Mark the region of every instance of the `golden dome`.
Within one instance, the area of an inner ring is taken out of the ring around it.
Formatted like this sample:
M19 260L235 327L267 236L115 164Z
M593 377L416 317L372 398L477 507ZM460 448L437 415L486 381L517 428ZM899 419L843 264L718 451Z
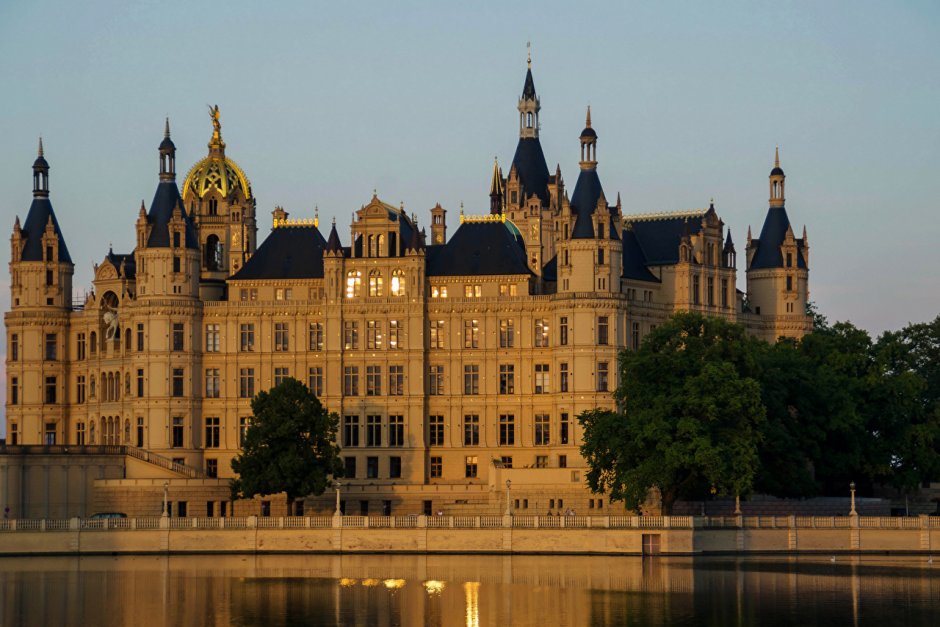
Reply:
M214 131L209 143L209 154L193 166L188 173L183 184L182 195L184 202L194 198L202 199L211 191L216 190L224 199L240 190L246 201L252 198L251 185L243 171L235 162L225 156L225 144L221 137L218 107L210 108Z

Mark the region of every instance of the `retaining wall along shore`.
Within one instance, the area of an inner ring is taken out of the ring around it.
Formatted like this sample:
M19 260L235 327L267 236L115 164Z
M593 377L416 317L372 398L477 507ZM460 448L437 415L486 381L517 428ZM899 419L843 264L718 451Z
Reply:
M94 520L76 518L61 520L0 520L0 555L148 553L448 553L541 554L639 554L784 553L923 553L940 552L940 517L813 517L569 516L378 516L313 517L179 518L155 517Z

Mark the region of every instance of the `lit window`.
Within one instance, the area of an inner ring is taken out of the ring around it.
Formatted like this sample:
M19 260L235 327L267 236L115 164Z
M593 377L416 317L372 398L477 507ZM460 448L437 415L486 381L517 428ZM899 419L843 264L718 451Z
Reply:
M347 273L346 286L346 298L352 298L359 297L361 293L362 272L358 271L351 271Z

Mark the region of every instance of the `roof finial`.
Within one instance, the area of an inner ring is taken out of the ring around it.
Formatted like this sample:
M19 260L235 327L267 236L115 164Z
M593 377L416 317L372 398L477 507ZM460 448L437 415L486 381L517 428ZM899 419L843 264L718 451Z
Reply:
M531 41L527 41L527 65L530 69L531 67Z
M780 167L779 152L779 145L777 145L775 149L775 167Z
M166 117L165 122L165 138L170 138L170 130L169 119L170 118Z
M43 143L41 135L39 138L38 153L39 158L44 156Z
M591 110L590 103L587 107L586 122L586 126L587 128L591 128Z

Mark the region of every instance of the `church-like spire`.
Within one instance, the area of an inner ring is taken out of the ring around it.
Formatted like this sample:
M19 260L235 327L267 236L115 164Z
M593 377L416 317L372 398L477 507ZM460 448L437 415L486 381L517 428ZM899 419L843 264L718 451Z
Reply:
M497 160L494 156L494 163L491 181L490 194L490 206L491 214L498 214L502 213L503 207L503 198L504 194L503 187L503 179L501 170Z
M169 120L167 116L165 123L165 130L164 137L159 146L160 166L159 177L161 181L175 181L175 145L171 138Z
M540 109L540 103L535 89L531 66L531 55L529 55L527 65L528 65L522 94L517 107L520 113L520 138L538 138L538 117Z
M596 149L597 135L591 124L591 114L590 105L588 105L586 116L586 125L580 136L581 153L580 166L582 170L586 170L595 169L597 164Z
M784 207L785 203L785 196L784 192L785 184L785 176L784 172L780 166L779 151L779 145L775 150L774 168L772 170L769 177L769 183L770 195L769 202L771 207Z
M48 197L49 193L48 179L49 165L44 157L44 153L42 137L40 135L38 146L38 153L33 165L33 171L34 185L33 194L35 198L44 197Z

